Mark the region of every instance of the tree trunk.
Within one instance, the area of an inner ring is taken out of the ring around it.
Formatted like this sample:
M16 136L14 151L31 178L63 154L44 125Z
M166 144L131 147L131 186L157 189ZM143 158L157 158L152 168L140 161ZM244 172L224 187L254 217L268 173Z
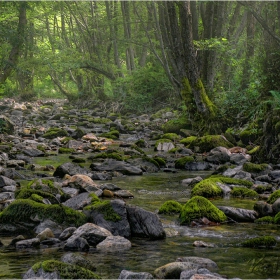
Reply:
M19 14L18 18L19 18L17 30L17 39L16 41L15 39L10 52L9 57L3 69L1 69L0 74L0 84L5 82L15 68L17 64L21 49L24 43L25 37L25 32L27 21L26 14L27 2L19 2Z

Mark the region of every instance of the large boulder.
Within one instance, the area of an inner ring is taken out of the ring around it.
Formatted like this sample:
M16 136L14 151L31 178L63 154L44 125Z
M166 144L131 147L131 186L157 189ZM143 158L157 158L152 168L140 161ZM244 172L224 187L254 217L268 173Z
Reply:
M209 152L209 154L206 159L209 162L218 164L220 163L224 163L229 162L231 153L230 152L227 148L223 147L217 147L213 149Z
M107 203L108 205L103 204L103 207L92 207L88 210L85 210L85 213L90 221L97 225L106 229L114 235L119 235L125 237L129 237L131 234L130 226L128 221L127 214L126 206L125 202L119 199L115 199ZM116 219L112 219L108 213L110 210L115 212L114 217L118 217ZM111 208L104 211L104 207Z
M166 235L158 216L154 213L145 210L139 207L135 206L127 206L126 209L127 209L128 219L130 226L132 236L148 237L151 239L162 239L166 237Z
M92 198L88 192L84 192L84 193L79 194L65 201L63 204L64 205L73 209L77 210L81 210L86 206L91 203L92 199Z

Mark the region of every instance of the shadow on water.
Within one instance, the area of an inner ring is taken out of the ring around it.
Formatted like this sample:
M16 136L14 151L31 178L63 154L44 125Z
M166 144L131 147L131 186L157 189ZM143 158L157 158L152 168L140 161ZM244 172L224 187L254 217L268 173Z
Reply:
M132 248L124 252L118 252L102 253L93 248L88 253L82 253L86 258L92 261L96 268L96 273L103 278L116 279L123 269L141 272L142 271L153 273L155 269L167 263L176 261L177 257L193 256L209 258L217 263L219 268L219 273L229 278L254 279L280 278L280 265L279 246L272 249L254 249L241 247L240 243L245 239L264 235L272 235L280 242L278 225L259 225L251 223L224 224L216 227L200 227L196 228L178 225L178 216L159 215L168 235L167 239L154 241L137 238L131 238ZM157 211L164 201L171 199L184 203L189 199L191 190L180 183L182 179L198 176L205 177L210 174L206 172L189 172L183 171L176 173L164 173L146 174L142 176L131 176L114 178L111 183L130 191L134 194L135 198L125 201L129 204L136 205L153 212ZM59 259L65 253L57 248L47 248L35 250L16 251L3 248L0 251L0 278L19 278L36 262L48 259ZM253 209L254 200L225 199L211 201L216 205L226 205ZM213 248L199 248L193 246L193 242L198 240L213 244ZM5 245L9 244L10 238L0 238Z

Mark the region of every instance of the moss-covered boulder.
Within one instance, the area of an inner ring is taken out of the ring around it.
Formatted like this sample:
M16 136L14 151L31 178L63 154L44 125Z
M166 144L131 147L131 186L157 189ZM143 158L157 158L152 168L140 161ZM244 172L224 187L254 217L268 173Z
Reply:
M218 222L216 223L225 222L227 219L226 215L207 199L201 196L195 196L186 202L182 209L179 217L180 221L181 224L185 224L189 225L193 220L200 219L204 217L208 219L212 222Z
M217 183L218 181L210 178L209 179L205 179L201 181L195 185L191 192L191 196L201 196L209 198L220 197L218 196L223 196L223 190L219 187Z
M102 134L99 135L102 137L103 137L115 140L120 138L119 137L120 134L118 130L110 130L112 131L102 133Z
M254 221L254 223L259 224L274 224L274 217L269 216L266 216L259 218Z
M159 214L173 214L180 213L182 209L183 205L178 202L173 200L171 200L164 202L164 203L159 209Z
M80 266L62 262L55 260L48 260L40 262L33 265L31 269L29 269L27 273L24 274L23 279L79 279L102 279L98 275L90 270L84 268Z
M267 201L267 203L272 204L279 198L280 198L280 190L277 190L273 192L269 197Z
M253 190L249 189L245 187L233 187L233 188L230 193L233 197L250 198L257 198L259 196L257 192Z
M256 173L260 175L260 174L264 174L269 173L267 172L272 169L271 168L268 164L265 163L261 164L257 164L249 162L247 162L243 164L243 170L250 173Z
M191 123L189 122L185 116L183 116L177 119L173 119L168 121L164 124L161 127L164 133L173 133L180 134L180 130L183 129L191 129L192 127Z
M75 149L71 148L61 147L58 149L58 153L63 154L69 154L75 152Z
M242 246L245 247L252 247L250 248L259 247L264 247L268 248L271 247L275 247L277 244L277 242L275 238L271 236L261 236L263 237L258 237L249 239L241 243Z
M26 187L22 187L17 193L16 191L16 198L19 199L30 199L39 202L43 203L44 199L46 199L53 204L58 204L59 201L57 199L53 194L40 190L30 188Z
M183 157L182 157L176 160L175 163L175 168L180 169L185 169L185 167L187 163L191 163L195 161L194 157L190 156L185 156Z
M53 139L57 137L61 137L68 136L68 132L66 130L59 128L51 128L44 133L42 137L46 138L47 139Z
M198 137L192 136L184 139L180 141L189 148L198 152L208 152L213 149L217 147L222 147L229 148L233 147L233 144L227 140L224 136L220 135L205 135L207 136Z
M86 222L86 216L82 213L60 204L50 205L43 204L29 199L17 199L12 203L0 213L0 224L4 224L23 225L28 228L32 228L41 221L45 219L50 219L60 224L67 226L80 226Z

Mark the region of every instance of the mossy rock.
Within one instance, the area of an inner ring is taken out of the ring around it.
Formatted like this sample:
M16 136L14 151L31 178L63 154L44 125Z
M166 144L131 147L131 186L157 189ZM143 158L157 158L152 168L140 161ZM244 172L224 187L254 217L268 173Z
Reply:
M65 137L59 141L61 142L61 143L65 145L66 144L71 140L73 140L73 138L68 136L66 137Z
M231 143L222 136L220 135L205 135L207 136L197 137L191 141L187 147L193 150L195 150L199 152L208 152L213 149L220 146L227 148L229 148L233 147L233 144Z
M142 157L143 160L153 164L154 165L159 169L160 169L160 166L158 162L153 158L147 157L149 156L146 156Z
M185 169L185 165L188 163L191 163L195 161L193 157L191 156L185 156L183 157L182 157L176 160L175 163L175 168L180 169Z
M180 139L180 143L186 145L184 146L188 146L199 137L195 136L190 136L185 138L184 137L181 141Z
M71 148L67 148L61 147L58 149L58 153L63 154L67 154L75 152L75 149Z
M169 139L173 141L174 142L178 142L182 137L175 133L165 133L162 137L162 138L167 139Z
M90 120L94 123L99 124L106 124L112 122L109 118L92 118L92 120Z
M239 185L248 187L252 187L254 183L250 181L242 179L238 179L225 176L219 175L213 175L209 177L209 178L216 181L216 182L220 182L231 185Z
M94 211L96 211L102 214L105 220L115 222L117 222L121 220L121 216L117 213L114 210L109 200L101 201L95 194L91 194L92 199L91 204L87 206L83 209L85 212L93 210Z
M243 144L247 145L251 142L255 142L258 138L259 137L259 133L254 129L255 130L245 130L241 132L240 132L239 136Z
M258 194L262 194L266 192L270 192L271 194L272 190L272 185L259 185L254 188L254 189Z
M121 153L115 152L103 152L105 153L100 153L90 158L92 159L96 159L100 158L107 159L105 158L110 158L120 161L124 160L123 159L123 155L119 154Z
M181 129L191 129L192 127L191 123L188 121L186 116L184 116L177 119L173 119L168 121L160 127L164 133L174 133L179 134Z
M155 146L156 148L159 144L164 143L172 143L172 140L163 138L159 139L155 142Z
M34 179L27 184L26 188L31 189L38 190L55 195L59 194L60 195L64 194L63 193L60 187L56 186L54 182L52 180L48 179Z
M260 173L268 169L269 165L265 163L261 164L256 164L249 162L247 162L243 164L243 170L247 172L254 173Z
M158 163L159 167L165 167L166 165L166 160L163 158L158 156L154 156L156 157L153 157L153 161L154 160Z
M132 144L130 148L135 150L139 152L141 154L145 155L145 153L138 145L134 144L133 146Z
M39 262L33 265L32 268L35 273L37 273L39 269L42 269L43 271L48 273L57 272L61 280L62 279L102 279L99 276L90 270L84 268L77 265L70 264L55 260L48 260L40 262Z
M244 198L246 197L250 198L254 198L259 196L257 192L253 190L249 189L245 187L233 187L233 188L230 193L233 197L240 197Z
M27 187L23 187L17 192L16 193L16 199L31 199L38 202L42 202L42 201L44 198L49 200L52 204L58 204L58 201L54 195L50 193L39 190L33 189ZM43 199L38 199L39 197Z
M262 217L255 220L254 223L259 224L274 224L274 217L268 216L264 216L266 217Z
M68 136L68 134L66 130L58 128L52 128L48 130L47 130L45 134L41 137L49 139L53 139L57 137L61 137Z
M42 219L46 219L48 218L60 224L64 224L68 226L72 225L78 227L86 223L87 221L86 216L82 213L60 204L51 205L47 205L40 203L34 201L29 199L16 199L6 208L0 213L0 223L13 223L18 224L25 223L23 224L29 223L34 224L33 218L38 217Z
M120 138L119 137L120 134L118 130L113 130L111 131L100 134L101 137L103 137L115 140Z
M191 192L191 196L201 196L209 198L219 197L223 196L223 192L221 188L217 185L217 181L216 180L208 179L204 179L195 185Z
M269 197L267 201L267 203L272 204L279 198L280 198L280 190L277 190L273 192Z
M183 205L178 202L173 200L171 200L164 202L164 203L159 209L159 214L169 214L180 213L182 209Z
M205 217L210 220L210 221L219 223L224 222L228 219L227 218L226 215L207 199L201 196L195 196L186 202L182 209L179 217L180 221L181 224L185 224L189 225L193 220L199 219Z
M135 144L137 147L141 148L145 148L146 146L146 141L144 139L140 139L136 141Z
M249 239L241 243L242 246L245 247L255 248L256 247L267 247L265 248L275 247L277 244L277 242L275 238L271 236L261 236L263 237L258 237Z

